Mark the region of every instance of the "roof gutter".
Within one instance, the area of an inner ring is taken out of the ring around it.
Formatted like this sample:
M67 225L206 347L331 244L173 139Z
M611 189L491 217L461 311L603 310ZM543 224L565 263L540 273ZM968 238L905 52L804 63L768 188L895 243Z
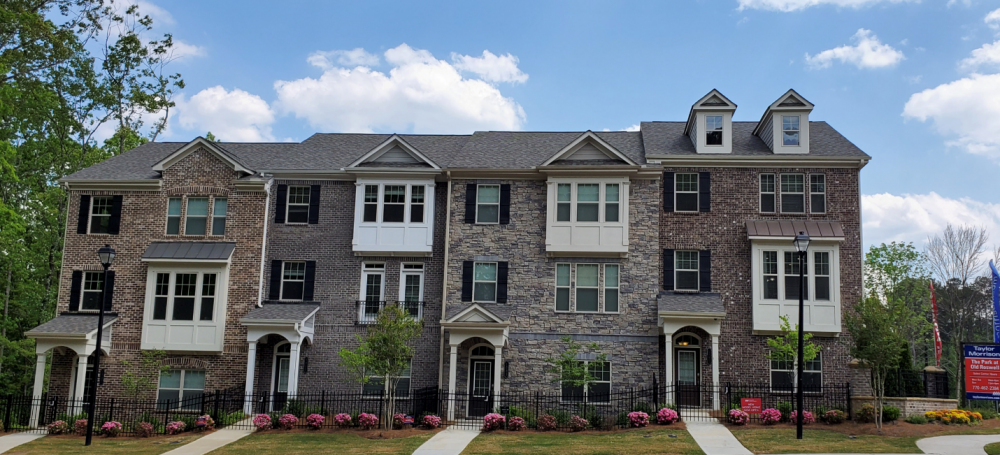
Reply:
M724 167L832 167L861 169L870 161L872 157L841 157L776 155L772 156L743 156L721 155L701 155L697 156L685 155L648 155L647 160L660 162L664 167L697 167L701 166Z
M122 180L100 179L60 179L59 182L63 183L68 190L110 190L159 191L162 186L162 181L158 179L140 179Z
M448 286L448 276L450 244L450 231L451 209L452 186L451 171L445 171L447 180L446 210L443 263L442 293L441 308L441 320L445 320L446 312ZM439 359L438 390L443 389L444 364L445 351L444 336L445 330L444 326L440 326L439 345Z

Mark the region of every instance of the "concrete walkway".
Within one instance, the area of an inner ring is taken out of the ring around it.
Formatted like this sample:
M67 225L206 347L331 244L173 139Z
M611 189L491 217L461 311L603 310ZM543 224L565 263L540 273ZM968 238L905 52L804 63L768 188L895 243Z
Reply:
M416 455L459 455L467 446L480 432L479 430L460 429L454 427L451 427L439 432L419 447L413 454Z
M16 447L42 437L46 435L43 433L14 433L0 437L0 453L4 453Z
M943 436L921 439L916 442L917 446L924 452L928 454L952 454L975 455L985 455L984 446L991 443L1000 442L1000 435L957 435L953 436Z
M202 437L178 448L167 452L163 455L201 455L205 454L236 441L252 433L252 430L246 429L234 429L224 428Z
M752 455L752 452L746 449L725 426L714 420L685 422L688 431L706 455Z

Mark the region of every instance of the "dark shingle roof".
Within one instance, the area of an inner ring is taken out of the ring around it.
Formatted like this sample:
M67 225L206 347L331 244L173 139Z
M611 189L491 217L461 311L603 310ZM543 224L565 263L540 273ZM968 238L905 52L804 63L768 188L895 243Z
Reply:
M62 314L26 332L26 334L79 334L83 335L91 332L97 330L99 316L95 314ZM113 313L105 313L105 325L115 321L117 316Z
M585 132L492 132L476 132L448 165L452 168L523 169L540 165L580 136ZM641 132L595 132L597 136L637 163L644 164Z
M142 257L144 259L174 259L197 260L228 260L235 248L235 242L153 242L147 248Z
M646 155L698 155L689 137L683 134L685 122L642 122L641 127L642 137ZM824 121L815 121L810 123L809 135L810 151L807 156L836 156L866 158L871 158ZM733 148L732 155L749 156L773 156L774 154L760 138L751 134L758 122L733 122Z
M469 304L457 306L455 305L450 306L446 311L445 319L447 320L452 318L473 305L477 305L482 308L492 313L502 320L508 320L512 314L513 308L512 306L505 304L475 303L473 304Z
M268 303L263 306L250 311L242 320L274 320L294 322L300 322L319 307L319 303L302 303L294 304Z
M684 293L662 292L658 297L658 311L663 312L709 313L725 313L725 309L719 293Z

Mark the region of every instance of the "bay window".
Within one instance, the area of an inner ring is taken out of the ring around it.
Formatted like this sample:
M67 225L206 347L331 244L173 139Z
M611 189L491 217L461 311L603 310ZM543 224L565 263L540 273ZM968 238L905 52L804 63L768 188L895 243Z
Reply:
M754 241L752 246L753 296L754 331L775 332L780 330L780 316L787 316L793 324L797 323L800 286L800 273L799 255L791 242L763 241ZM805 330L822 336L840 334L841 308L839 286L839 244L828 241L818 241L814 239L802 261L802 273L804 277L803 295Z
M226 292L228 280L228 268L222 265L213 266L175 265L163 263L150 265L146 286L147 290L142 333L141 349L158 349L178 351L202 351L221 352L226 319Z
M600 256L621 255L628 252L628 178L585 178L551 177L548 182L546 247L547 253L596 253Z
M429 255L432 249L433 240L434 206L434 181L401 180L375 181L360 179L357 184L354 226L353 251L367 255L383 255L380 253L419 253L414 256Z

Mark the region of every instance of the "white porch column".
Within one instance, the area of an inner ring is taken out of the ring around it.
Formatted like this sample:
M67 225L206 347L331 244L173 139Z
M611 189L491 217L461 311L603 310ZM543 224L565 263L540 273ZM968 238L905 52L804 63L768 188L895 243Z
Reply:
M72 405L70 414L74 415L79 414L83 408L83 401L85 389L85 381L88 364L88 356L84 355L78 355L77 376L76 374L74 393Z
M248 351L247 367L245 393L244 413L251 416L253 409L253 396L254 386L255 366L257 341L249 342Z
M289 399L294 398L297 394L297 384L299 373L301 340L300 341L290 343L289 373L288 394Z
M502 346L494 346L495 354L495 362L493 386L493 390L494 400L493 399L494 410L499 410L499 402L501 386L502 360Z
M718 384L719 386L719 335L715 333L712 337L712 378L715 389L715 392L713 398L714 409L719 409L719 402L720 398Z
M672 334L666 334L665 339L665 374L663 383L666 385L666 392L665 402L669 404L673 403L675 394L673 393L676 386L673 379L673 355Z
M448 399L448 421L454 421L454 410L457 373L458 351L458 345L451 344L450 349L449 378Z
M32 397L32 405L30 421L29 423L31 427L37 426L41 403L44 384L44 378L46 363L46 353L36 353L37 357Z

